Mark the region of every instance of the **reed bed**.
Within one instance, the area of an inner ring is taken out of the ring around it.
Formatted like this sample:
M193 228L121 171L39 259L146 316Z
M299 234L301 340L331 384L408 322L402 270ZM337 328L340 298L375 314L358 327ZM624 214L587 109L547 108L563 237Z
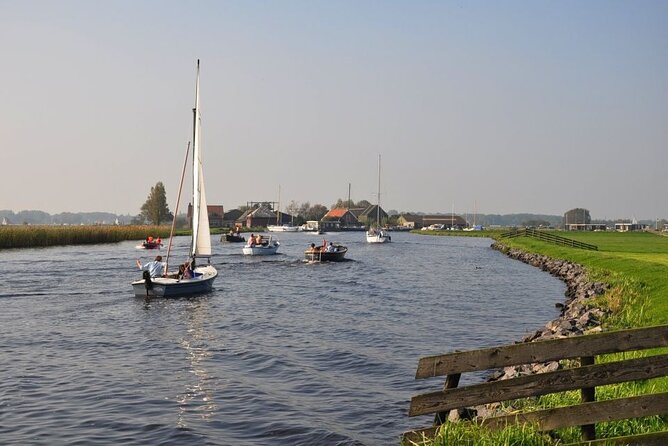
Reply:
M75 245L109 243L114 243L126 240L143 240L148 236L165 238L169 237L170 226L123 225L125 226L100 225L61 226L48 225L9 225L0 227L0 249L25 248L42 247L64 245Z

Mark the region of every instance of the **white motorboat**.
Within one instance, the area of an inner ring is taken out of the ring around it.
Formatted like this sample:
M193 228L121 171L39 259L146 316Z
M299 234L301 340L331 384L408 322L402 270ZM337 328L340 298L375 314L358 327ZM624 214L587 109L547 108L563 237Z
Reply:
M294 226L285 224L283 225L271 225L267 226L267 230L270 232L297 232L301 230L298 226Z
M167 274L167 277L150 277L145 270L143 279L131 283L136 296L165 297L190 296L207 292L212 289L214 281L218 274L217 270L209 264L211 253L211 240L202 169L202 159L200 143L201 137L200 131L201 119L199 108L199 59L197 65L196 93L195 98L192 150L193 186L193 198L192 233L190 256L189 262L192 270L192 278L178 278L176 274ZM179 198L188 158L187 150L179 191ZM169 255L172 243L172 234L170 237L166 266L166 271L169 265ZM201 258L207 258L207 264L199 266L197 261ZM174 213L175 219L178 211L178 198L177 207ZM174 221L171 228L173 235Z
M280 245L280 242L276 240L273 240L271 236L267 237L262 237L261 243L255 243L251 244L251 238L249 241L242 249L244 255L260 256L265 255L272 255L276 253Z

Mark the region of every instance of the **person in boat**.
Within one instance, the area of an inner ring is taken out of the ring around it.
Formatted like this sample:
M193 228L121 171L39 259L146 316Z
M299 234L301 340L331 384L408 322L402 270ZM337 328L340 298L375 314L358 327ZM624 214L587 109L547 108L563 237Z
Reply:
M256 236L256 245L263 245L263 241L261 233Z
M191 264L190 262L186 262L184 265L183 279L189 279L193 278L193 272L191 268Z
M161 239L159 236L156 241L157 244L159 245L163 244L161 243Z
M330 242L326 249L326 252L331 253L336 252L336 246L335 248L332 242Z
M137 259L136 263L140 270L147 271L151 278L157 277L161 277L164 273L165 264L162 260L162 256L158 255L155 260L142 265L139 259Z
M320 251L320 247L315 245L315 243L311 243L310 245L310 249L308 249L312 252L316 252Z
M252 247L255 246L256 242L256 239L254 235L255 234L251 234L251 235L248 242L248 246Z
M181 264L178 269L177 273L176 273L172 275L168 275L168 277L173 278L178 280L182 279L184 274L185 268L185 264Z

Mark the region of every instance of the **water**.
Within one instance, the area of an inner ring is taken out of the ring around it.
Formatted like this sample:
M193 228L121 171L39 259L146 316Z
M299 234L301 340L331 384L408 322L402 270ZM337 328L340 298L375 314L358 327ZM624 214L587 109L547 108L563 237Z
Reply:
M140 277L134 260L146 261L157 252L135 250L136 241L107 245L61 247L0 252L0 343L0 444L75 444L302 445L397 445L401 432L430 424L431 417L406 417L411 395L440 388L444 378L414 381L418 357L512 342L558 315L553 303L563 300L564 285L552 276L491 250L489 239L433 237L393 232L391 245L367 245L360 232L324 235L349 247L346 263L310 264L302 262L302 252L311 241L320 242L321 238L300 233L279 234L281 256L242 257L240 244L219 243L214 235L214 264L220 272L213 293L195 298L147 301L133 296L130 282ZM174 263L184 260L189 238L177 238Z

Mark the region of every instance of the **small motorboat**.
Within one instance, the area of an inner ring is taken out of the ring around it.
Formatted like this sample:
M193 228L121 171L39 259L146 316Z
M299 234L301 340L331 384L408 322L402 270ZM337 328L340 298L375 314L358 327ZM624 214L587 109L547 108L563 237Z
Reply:
M304 252L305 260L313 262L316 261L343 261L348 249L347 247L339 244L336 245L330 244L329 247L318 247L312 246Z
M221 236L221 241L231 242L235 243L240 242L246 242L245 237L242 236L237 233L238 234L227 234L222 237Z
M246 255L260 256L261 255L272 255L276 253L280 245L279 241L272 240L271 236L267 237L260 237L259 244L257 241L253 244L250 243L250 240L242 249L243 254Z

